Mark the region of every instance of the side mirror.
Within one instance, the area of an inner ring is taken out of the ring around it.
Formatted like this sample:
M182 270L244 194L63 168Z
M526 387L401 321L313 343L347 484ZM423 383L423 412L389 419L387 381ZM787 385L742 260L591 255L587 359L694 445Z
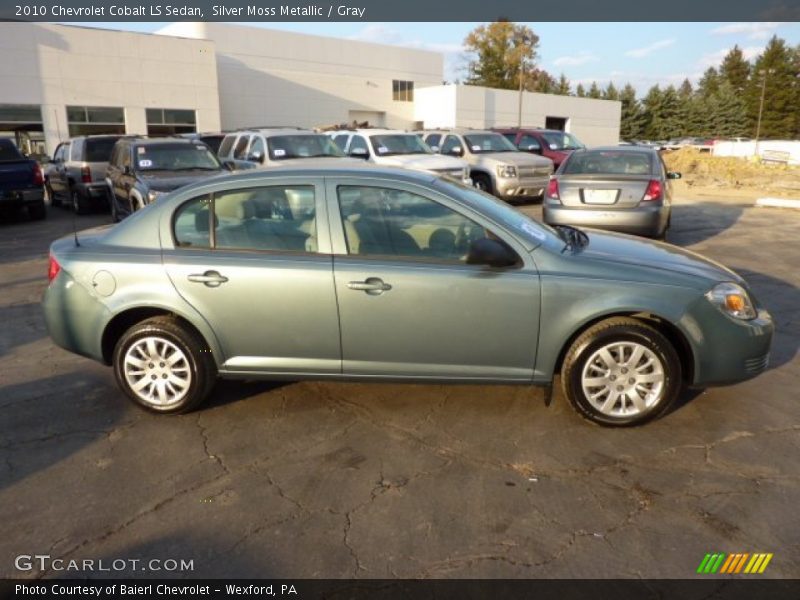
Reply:
M467 264L476 265L485 265L490 267L501 268L513 266L517 263L518 259L515 253L505 244L497 240L486 238L482 238L474 241L470 244L466 260Z
M264 154L258 150L247 155L246 160L253 162L257 162L263 165L264 161Z
M680 172L667 172L667 179L675 180L683 178Z
M447 153L450 155L458 157L462 157L464 153L463 148L459 146L455 146Z
M352 157L357 158L367 159L369 156L368 151L364 148L355 148L350 151L349 155Z
M435 146L430 146L431 150L433 150L435 152L439 152L440 148L439 146L433 145Z
M529 144L524 150L528 152L533 153L541 154L542 150L540 146L532 145L534 144Z

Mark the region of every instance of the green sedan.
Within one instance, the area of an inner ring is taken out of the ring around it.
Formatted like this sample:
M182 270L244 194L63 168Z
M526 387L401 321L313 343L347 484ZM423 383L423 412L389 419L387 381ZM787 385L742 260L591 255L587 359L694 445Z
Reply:
M48 287L42 302L50 335L59 346L112 366L119 386L137 404L160 414L193 410L211 393L216 378L301 380L306 379L550 385L558 372L565 396L583 418L608 426L636 425L669 411L684 386L697 387L732 383L753 377L766 368L773 331L772 319L738 274L702 256L671 245L614 233L542 225L489 195L431 173L365 166L311 166L243 172L212 178L165 195L116 226L85 231L52 243Z

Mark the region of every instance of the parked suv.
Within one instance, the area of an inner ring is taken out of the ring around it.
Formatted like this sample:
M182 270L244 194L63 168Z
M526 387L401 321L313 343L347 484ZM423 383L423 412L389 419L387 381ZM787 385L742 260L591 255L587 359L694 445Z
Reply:
M564 131L532 128L505 128L493 130L502 134L514 144L519 150L541 155L553 161L556 170L564 160L572 151L585 148L584 144L571 134Z
M118 135L97 135L76 137L62 143L57 147L52 160L45 168L45 188L52 206L59 206L66 201L77 214L85 214L92 208L108 209L109 203L108 189L105 183L106 172L113 147L122 136Z
M30 218L36 220L45 218L46 214L43 186L43 172L38 162L24 156L10 139L0 138L0 214L15 211L21 208L25 208Z
M110 194L112 219L117 221L153 202L161 195L188 184L223 172L223 166L208 146L203 143L179 137L154 139L139 137L121 138L114 147L107 172L106 184Z
M454 129L446 131L427 132L423 136L429 144L437 147L440 154L463 158L469 163L472 183L475 187L507 201L528 197L541 197L553 172L552 160L518 151L503 135L488 130Z
M319 159L322 163L332 160L341 160L346 156L326 135L311 130L292 127L269 127L243 130L227 134L222 141L217 154L221 161L231 163L237 169L282 166L288 166L310 158Z
M417 134L403 131L383 129L355 129L332 131L328 133L333 139L337 146L352 157L387 166L395 166L418 170L424 170L448 175L470 186L469 166L465 161L455 157L437 156L434 152Z

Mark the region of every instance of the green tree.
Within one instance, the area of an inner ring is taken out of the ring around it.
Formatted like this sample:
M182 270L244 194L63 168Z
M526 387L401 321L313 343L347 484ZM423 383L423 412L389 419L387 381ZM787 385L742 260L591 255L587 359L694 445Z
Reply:
M598 99L602 99L602 93L597 83L593 81L591 85L587 94L588 98Z
M670 139L680 136L683 127L679 120L679 108L680 100L676 89L670 85L662 91L657 84L651 88L643 102L646 118L645 134L652 139Z
M468 56L466 84L505 89L518 89L520 81L521 68L524 60L524 71L529 72L535 67L539 42L539 38L529 27L506 21L498 21L477 27L465 37L464 46Z
M750 130L754 136L758 127L758 115L763 91L763 110L759 136L763 139L792 138L798 130L800 117L800 82L797 77L796 55L794 49L789 47L784 40L773 35L763 52L754 63L745 93Z
M709 67L704 73L698 83L698 88L697 93L706 98L716 92L719 82L719 75L717 71L714 67Z
M717 137L733 137L745 135L747 130L747 108L741 94L727 80L723 80L718 87L717 91L708 99L707 114L710 127L700 135L709 135Z
M536 92L549 94L556 93L557 83L553 77L546 71L542 69L535 69L526 76L525 89Z
M586 94L585 89L583 85L579 83L576 88L576 93L574 94L578 97L586 97Z
M636 97L636 92L632 85L628 82L619 94L619 99L622 103L621 112L620 137L625 140L631 140L640 139L643 133L644 119L643 111L640 103Z
M620 100L620 94L612 82L610 82L604 91L602 97L608 100Z
M724 58L720 67L719 72L720 79L728 82L734 90L744 90L750 75L750 64L745 59L742 51L736 44Z
M685 78L681 84L678 90L679 95L684 99L688 99L691 98L694 92L692 85L688 78Z
M554 92L555 94L568 96L571 95L571 88L570 83L566 76L562 73L559 78L558 82L556 84Z

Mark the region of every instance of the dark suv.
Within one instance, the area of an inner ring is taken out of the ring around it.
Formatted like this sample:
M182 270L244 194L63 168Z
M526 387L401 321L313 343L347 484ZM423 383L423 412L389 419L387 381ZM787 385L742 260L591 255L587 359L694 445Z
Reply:
M206 144L184 138L159 138L153 139L136 137L119 139L113 149L106 179L110 197L112 218L116 221L155 201L161 195L188 184L224 171L222 164Z
M556 170L564 160L572 151L585 148L585 145L574 136L564 131L533 128L497 128L492 129L502 134L520 150L541 155L552 160Z

